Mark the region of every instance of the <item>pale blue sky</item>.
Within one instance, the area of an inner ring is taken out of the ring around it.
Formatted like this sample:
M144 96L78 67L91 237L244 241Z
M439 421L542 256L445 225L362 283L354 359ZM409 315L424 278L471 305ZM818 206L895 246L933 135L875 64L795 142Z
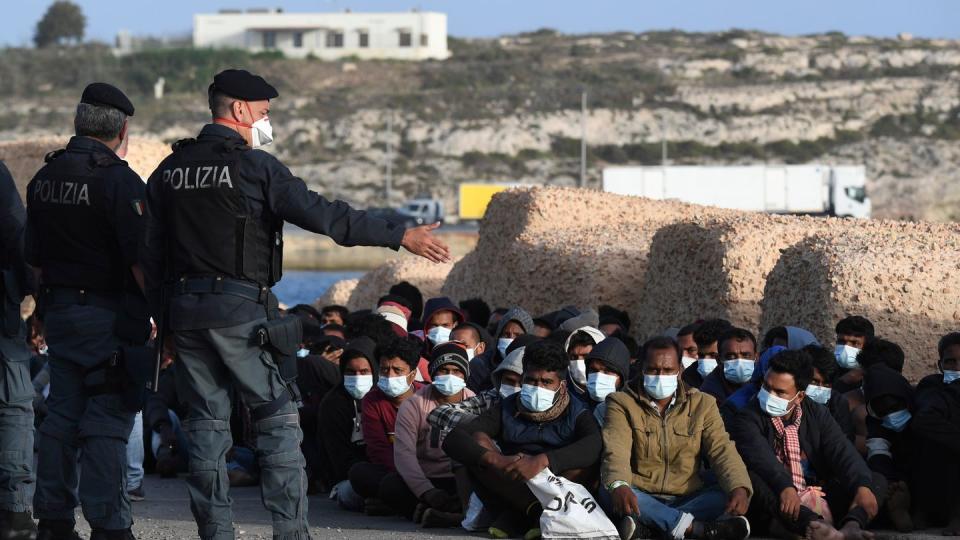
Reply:
M569 33L600 32L620 30L639 31L674 28L693 31L723 30L735 27L789 34L800 34L837 30L854 35L894 36L899 32L909 32L919 37L960 38L960 0L576 0L214 0L76 0L88 16L87 36L112 42L117 30L126 29L137 35L165 35L190 33L194 12L214 12L222 8L281 7L290 12L342 10L348 8L358 11L398 11L415 7L448 13L450 35L466 37L493 36L550 27ZM52 0L4 0L3 5L4 30L0 45L30 45L35 24Z

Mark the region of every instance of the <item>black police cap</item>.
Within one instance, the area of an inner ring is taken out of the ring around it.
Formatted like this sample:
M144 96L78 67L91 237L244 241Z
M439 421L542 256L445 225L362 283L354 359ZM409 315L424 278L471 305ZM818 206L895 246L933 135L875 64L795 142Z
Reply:
M276 89L265 81L262 77L252 74L245 70L230 69L217 73L210 87L211 91L216 90L234 98L246 101L259 101L273 99L279 95Z
M88 85L83 92L81 99L81 103L99 106L106 106L114 108L124 113L128 116L134 116L134 107L132 103L124 93L116 87L106 83L96 82Z

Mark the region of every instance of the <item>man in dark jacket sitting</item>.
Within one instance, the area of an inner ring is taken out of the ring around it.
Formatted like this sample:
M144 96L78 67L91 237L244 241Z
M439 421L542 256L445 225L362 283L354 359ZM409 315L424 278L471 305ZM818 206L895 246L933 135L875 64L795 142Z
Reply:
M588 484L595 479L602 446L600 429L590 412L580 401L569 396L566 384L568 358L561 345L551 341L539 341L525 347L521 392L506 398L468 424L460 424L444 440L443 449L454 460L468 467L477 493L487 510L498 516L489 532L496 537L508 537L537 529L542 508L525 483L548 467L555 473L582 484Z
M748 516L756 534L768 532L780 536L805 535L813 540L859 540L873 538L866 528L878 512L878 496L887 492L885 479L872 473L825 407L807 398L804 390L812 380L813 368L809 357L804 351L786 351L772 358L758 396L736 416L729 429L750 473L755 490ZM835 529L830 522L830 515L838 517Z

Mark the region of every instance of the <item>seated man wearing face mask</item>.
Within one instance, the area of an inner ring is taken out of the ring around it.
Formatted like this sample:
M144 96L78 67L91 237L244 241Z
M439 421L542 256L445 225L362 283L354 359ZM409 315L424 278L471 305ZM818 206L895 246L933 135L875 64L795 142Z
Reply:
M427 300L424 310L423 319L424 336L428 339L425 345L426 352L425 356L429 357L429 352L432 348L451 340L451 333L456 326L464 321L463 313L448 297L438 297Z
M506 351L514 339L526 334L532 334L534 330L534 325L532 317L524 310L519 307L513 307L506 312L498 321L493 333L496 340L496 349L495 353L491 358L490 370L496 367L507 355Z
M937 370L933 373L922 378L916 386L916 395L918 406L922 403L925 395L932 390L934 394L960 377L960 366L954 364L952 360L960 355L960 332L952 332L945 335L939 340L937 348L938 356Z
M572 397L579 399L590 407L592 404L586 388L587 382L587 356L597 344L601 343L606 337L599 329L588 326L578 328L572 332L566 340L564 347L567 353L569 361L568 378L568 390Z
M441 448L443 431L427 423L428 414L440 405L459 402L474 395L466 386L468 363L466 351L461 343L447 342L434 347L431 356L429 370L433 382L419 390L402 404L397 415L394 445L394 458L397 476L389 473L382 482L380 492L385 502L390 505L402 516L410 518L425 526L457 526L462 520L461 505L450 459ZM424 512L414 515L418 500L425 505Z
M837 366L833 352L826 348L818 345L809 345L801 349L810 356L813 369L813 374L811 382L806 389L806 397L827 407L831 415L840 427L846 437L852 442L856 442L856 429L846 396L833 390L832 383L835 377Z
M522 361L526 345L539 340L531 334L527 334L516 339L508 349L507 357L495 369L491 376L493 388L482 392L456 403L441 404L428 415L427 421L433 426L440 429L444 432L448 432L460 424L469 422L507 397L519 392L521 388Z
M525 483L546 468L575 482L582 482L591 474L599 459L602 443L599 427L587 408L578 400L570 397L567 388L567 372L569 361L561 345L548 339L527 345L523 355L523 390L506 398L469 423L458 425L447 437L443 446L449 456L467 467L476 492L487 510L497 517L490 529L491 536L502 538L537 533L542 509Z
M746 469L726 431L714 399L680 382L681 367L679 350L675 341L668 337L656 337L644 344L640 362L642 377L609 397L603 432L604 447L600 478L607 493L603 502L620 520L618 528L622 539L663 536L679 540L690 538L743 540L750 535L750 525L742 515L747 512L751 491L751 483ZM708 462L717 479L716 483L705 487L699 471L704 461ZM723 513L732 519L718 520Z
M768 534L785 538L804 536L813 540L856 540L873 538L864 531L878 512L878 496L885 494L886 482L881 476L872 474L849 440L844 435L825 407L808 399L804 390L812 382L813 368L809 357L804 351L784 351L771 359L759 393L733 420L730 429L739 451L750 471L754 492L748 515L756 534Z
M739 328L731 328L722 334L717 341L719 360L722 364L707 376L700 388L701 391L714 397L718 404L722 404L735 392L751 380L758 359L756 338L747 330Z
M376 344L369 337L360 337L346 344L339 365L342 382L338 387L327 393L320 404L316 428L314 432L328 468L325 476L333 487L331 497L338 501L341 508L359 512L363 507L363 500L353 489L347 477L351 466L366 461L366 449L361 424L361 400L374 387L378 374L375 352Z
M913 474L914 523L917 528L947 525L942 534L946 536L960 536L960 381L960 333L946 334L938 343L939 359L938 366L942 373L937 384L927 379L927 387L922 400L918 400L916 414L912 422L912 432L918 439L918 449Z
M888 517L892 525L900 532L908 532L914 529L911 511L911 487L912 473L920 449L918 439L913 432L911 419L914 403L913 389L901 373L884 365L877 364L864 369L863 390L866 406L866 437L867 463L870 469L883 475L889 484L884 515Z
M599 425L603 426L607 405L606 398L611 394L621 390L628 379L628 374L630 367L630 357L628 349L621 340L615 337L608 337L595 346L586 356L588 406L593 409L593 414Z
M377 387L371 390L363 397L361 405L361 426L366 447L367 461L352 466L349 472L349 479L354 490L365 499L364 508L368 515L387 515L394 511L382 501L388 493L382 493L383 481L386 475L396 470L394 456L395 428L398 412L403 402L413 396L415 392L423 388L423 384L415 381L420 346L417 340L406 338L395 338L378 348L378 378Z
M875 337L874 325L867 319L861 316L848 316L838 322L835 328L836 337L835 356L839 369L836 374L834 385L835 391L844 393L859 387L863 377L863 368L858 360L858 356L866 344Z
M724 332L734 327L729 321L722 319L711 319L696 325L692 334L697 355L695 363L686 361L689 365L685 368L682 377L683 381L691 388L700 388L706 378L715 370L719 363L719 356L718 341ZM692 352L689 343L683 350ZM682 328L681 332L687 330Z

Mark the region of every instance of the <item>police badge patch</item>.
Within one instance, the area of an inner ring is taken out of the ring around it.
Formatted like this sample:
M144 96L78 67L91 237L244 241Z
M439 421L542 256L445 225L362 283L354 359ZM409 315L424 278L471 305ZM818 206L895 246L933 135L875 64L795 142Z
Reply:
M133 208L135 212L138 216L143 216L145 207L142 200L132 200L131 203Z

